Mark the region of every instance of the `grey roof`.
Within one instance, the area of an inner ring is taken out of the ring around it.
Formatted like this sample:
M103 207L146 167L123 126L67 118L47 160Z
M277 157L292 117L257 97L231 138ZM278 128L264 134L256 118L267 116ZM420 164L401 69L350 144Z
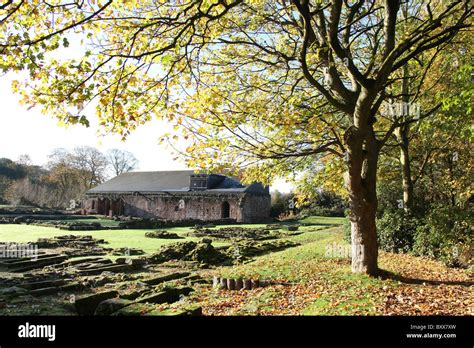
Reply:
M177 171L162 171L132 172L124 173L86 192L89 194L125 193L141 192L154 193L164 193L168 192L172 193L189 192L190 176L196 172L192 170L181 170ZM208 174L214 179L210 181L212 186L208 189L196 191L198 192L219 193L229 192L230 193L246 192L264 194L268 194L268 189L259 183L255 183L248 186L242 185L238 178L228 176L221 174Z

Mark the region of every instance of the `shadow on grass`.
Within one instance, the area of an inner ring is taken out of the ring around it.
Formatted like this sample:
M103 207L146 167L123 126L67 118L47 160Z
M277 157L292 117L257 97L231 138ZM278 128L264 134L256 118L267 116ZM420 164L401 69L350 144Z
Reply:
M466 287L474 285L474 281L453 281L435 280L429 279L413 278L405 277L399 274L394 273L386 270L380 270L378 277L384 280L387 279L393 280L408 284L420 284L420 285L424 283L430 285L455 285L466 286Z

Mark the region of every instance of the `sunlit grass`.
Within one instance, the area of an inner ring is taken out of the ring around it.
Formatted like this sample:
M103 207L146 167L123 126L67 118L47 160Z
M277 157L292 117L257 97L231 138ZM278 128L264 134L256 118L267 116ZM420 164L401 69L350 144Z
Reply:
M90 235L97 239L104 239L107 243L102 246L110 248L137 248L149 253L155 252L163 245L174 243L187 240L197 241L201 238L191 237L185 235L192 230L187 227L167 228L166 230L176 233L182 237L181 239L167 239L149 238L145 237L145 233L154 229L146 229L134 230L130 229L122 230L75 231L62 230L52 227L46 227L30 225L8 224L0 224L0 242L14 242L19 243L34 242L39 238L49 238L64 235ZM226 243L214 242L215 247Z

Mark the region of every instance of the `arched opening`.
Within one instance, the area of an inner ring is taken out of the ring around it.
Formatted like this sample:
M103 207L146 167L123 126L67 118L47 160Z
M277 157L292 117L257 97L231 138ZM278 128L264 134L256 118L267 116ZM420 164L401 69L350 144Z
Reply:
M230 216L230 206L228 202L223 202L222 204L221 217L224 218L229 218Z

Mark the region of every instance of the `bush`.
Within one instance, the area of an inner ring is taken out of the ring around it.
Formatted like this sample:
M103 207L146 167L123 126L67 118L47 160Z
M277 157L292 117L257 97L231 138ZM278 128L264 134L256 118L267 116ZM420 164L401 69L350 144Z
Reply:
M417 255L426 256L441 260L447 265L453 267L467 267L471 261L471 257L474 240L472 228L470 221L472 221L472 211L458 207L448 206L438 206L431 211L426 218L423 225L417 228L414 240L413 252Z
M271 195L271 205L270 216L277 218L283 215L287 215L290 213L296 213L297 209L289 207L289 201L294 199L294 193L282 193L278 191L274 191Z
M415 218L414 216L407 213L402 209L386 209L381 218L377 219L378 242L381 249L391 252L406 252L411 251L414 243L414 238L416 230L421 220Z
M390 210L395 211L401 209L403 193L402 188L401 181L398 180L394 181L383 181L377 186L378 202L378 206L377 217L380 218L386 210ZM432 191L432 187L427 187L425 183L419 181L414 188L413 201L413 206L411 211L414 216L421 217L425 216L431 209L431 205L430 196L426 193Z
M344 207L326 207L314 206L310 208L303 208L300 214L302 216L315 216L336 217L344 217L345 209Z
M312 201L304 206L301 211L301 216L315 216L338 217L345 217L345 210L347 209L348 205L346 200L334 193L330 192L322 191L316 195Z

